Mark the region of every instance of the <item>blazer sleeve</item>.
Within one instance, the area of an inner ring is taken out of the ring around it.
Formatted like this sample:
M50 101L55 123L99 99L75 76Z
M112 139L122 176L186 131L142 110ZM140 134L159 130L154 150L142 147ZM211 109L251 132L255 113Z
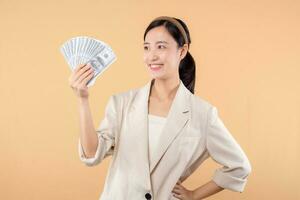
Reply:
M209 112L208 117L208 121L206 135L206 146L209 154L213 160L222 165L222 167L215 170L212 180L218 185L223 188L238 192L242 192L243 191L247 181L247 178L251 171L251 166L249 160L240 146L225 126L218 114L218 109L214 106L212 106Z
M94 166L98 164L105 158L113 154L114 152L115 142L115 138L118 131L117 108L117 100L116 98L113 94L109 99L105 109L105 114L104 118L100 123L99 127L96 130L96 132L98 140L98 144L95 155L94 157L87 158L84 152L84 150L81 144L80 138L79 137L78 146L80 160L88 166Z

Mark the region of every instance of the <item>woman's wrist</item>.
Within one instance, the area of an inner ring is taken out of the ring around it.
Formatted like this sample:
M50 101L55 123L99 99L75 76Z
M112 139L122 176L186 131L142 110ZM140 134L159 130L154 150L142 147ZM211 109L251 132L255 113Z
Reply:
M79 104L87 104L89 101L88 97L84 97L83 99L83 97L79 97L78 100Z
M197 198L195 192L196 194L196 188L195 190L191 190L192 196L192 200L202 200L202 198Z
M217 193L225 189L219 186L212 180L199 187L194 190L193 189L192 195L194 200L200 200Z

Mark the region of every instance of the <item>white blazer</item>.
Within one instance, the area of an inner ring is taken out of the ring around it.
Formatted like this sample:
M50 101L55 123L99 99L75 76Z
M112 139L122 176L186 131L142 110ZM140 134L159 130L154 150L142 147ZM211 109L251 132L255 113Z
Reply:
M208 158L212 157L213 160L222 165L222 167L215 170L212 180L218 185L226 189L239 192L243 191L251 170L250 162L242 149L225 126L219 117L216 107L212 105L203 99L192 94L181 81L168 114L165 126L162 131L161 138L155 153L153 160L149 161L148 142L148 99L153 78L143 87L112 95L109 99L105 111L105 116L97 130L99 144L94 158L86 158L79 138L78 145L80 160L88 166L95 166L108 156L112 156L112 158L100 200L140 200L144 199L165 200L173 200L178 199L170 193L178 180L184 181L188 177Z

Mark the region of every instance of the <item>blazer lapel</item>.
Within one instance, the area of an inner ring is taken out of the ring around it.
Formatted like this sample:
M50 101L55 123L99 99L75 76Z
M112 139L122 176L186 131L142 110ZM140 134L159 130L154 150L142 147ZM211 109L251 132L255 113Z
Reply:
M188 102L188 98L189 92L185 87L182 81L180 79L180 84L177 91L170 108L165 125L162 130L162 131L160 135L159 145L158 143L157 148L155 151L153 159L151 162L150 171L150 173L152 173L154 169L172 142L177 136L188 120L189 118L190 110Z
M191 93L185 86L181 80L175 96L171 105L164 128L163 128L159 142L158 147L155 151L153 161L152 159L150 163L149 157L148 120L148 102L151 86L154 79L152 79L138 91L134 101L131 108L130 115L133 121L136 125L134 126L133 133L136 137L136 145L138 145L137 151L142 150L143 157L138 159L146 165L146 170L148 170L149 177L172 142L180 132L188 120L190 115L190 109L189 98L188 98Z

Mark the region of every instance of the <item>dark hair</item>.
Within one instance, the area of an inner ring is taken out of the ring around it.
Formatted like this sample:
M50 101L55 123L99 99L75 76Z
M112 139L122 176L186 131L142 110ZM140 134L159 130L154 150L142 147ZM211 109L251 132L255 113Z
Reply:
M188 51L185 57L180 61L179 68L179 75L186 88L190 90L190 92L194 94L195 80L195 73L196 67L195 62L192 56ZM172 22L162 19L163 20L156 20L151 22L145 31L144 35L144 39L145 41L146 34L152 29L159 26L164 26L173 38L174 38L178 45L178 47L182 47L185 43L184 38L177 26L172 23ZM190 36L189 31L185 23L181 20L180 19L174 18L176 20L181 24L185 31L187 36L188 42L188 46L190 46L191 40Z

